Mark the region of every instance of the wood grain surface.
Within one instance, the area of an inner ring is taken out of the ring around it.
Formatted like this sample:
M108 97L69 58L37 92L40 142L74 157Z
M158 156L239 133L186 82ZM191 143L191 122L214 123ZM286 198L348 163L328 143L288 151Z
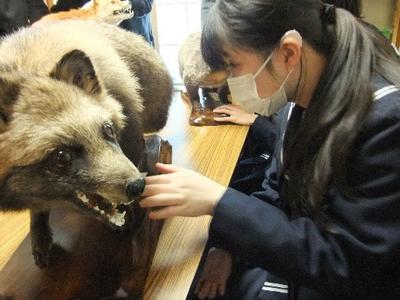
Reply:
M11 256L15 251L18 247L23 239L25 238L29 231L29 213L28 211L20 213L0 213L0 270L2 270L4 266Z

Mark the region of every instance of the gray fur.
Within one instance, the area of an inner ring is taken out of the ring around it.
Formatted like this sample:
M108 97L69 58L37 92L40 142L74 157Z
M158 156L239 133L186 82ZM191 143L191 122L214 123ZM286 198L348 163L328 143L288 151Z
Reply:
M227 70L213 70L207 65L202 56L201 49L201 32L196 32L189 35L183 42L180 48L178 58L180 75L184 83L188 95L191 100L199 100L199 88L218 88L223 86L228 76Z
M140 37L111 25L88 21L69 20L56 22L41 22L30 28L23 29L3 39L0 48L0 210L12 210L31 209L32 213L31 224L33 253L37 264L42 267L48 265L48 256L52 241L48 220L48 213L51 207L61 202L80 204L77 198L77 191L99 195L111 203L122 203L131 201L126 192L127 184L140 178L139 168L144 162L144 145L143 132L159 130L165 125L171 100L172 86L170 77L158 54ZM112 131L106 130L110 126Z

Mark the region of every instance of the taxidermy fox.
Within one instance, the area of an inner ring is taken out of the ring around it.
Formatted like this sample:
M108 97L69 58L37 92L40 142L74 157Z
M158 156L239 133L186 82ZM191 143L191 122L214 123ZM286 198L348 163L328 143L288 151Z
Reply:
M140 227L144 212L139 210L129 217L127 212L131 202L138 198L144 187L144 179L140 171L145 159L143 132L155 132L165 125L171 100L172 90L171 78L158 53L139 36L109 24L83 20L67 20L22 29L4 38L0 45L0 211L13 211L31 209L31 221L32 250L37 266L47 267L52 241L52 234L48 224L50 208L61 202L73 205L114 227L119 228L132 221L143 230L147 228Z
M126 19L132 18L134 13L132 9L130 1L126 0L92 0L86 4L81 8L77 9L73 9L66 11L51 13L41 18L38 22L45 20L54 20L77 19L82 19L84 20L89 19L98 21L102 21L107 23L117 25ZM45 2L50 10L53 5L53 1L49 1Z

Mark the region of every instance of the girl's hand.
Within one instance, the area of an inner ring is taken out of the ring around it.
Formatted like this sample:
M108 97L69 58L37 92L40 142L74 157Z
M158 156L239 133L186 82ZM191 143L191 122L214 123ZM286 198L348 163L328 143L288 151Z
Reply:
M200 299L213 299L218 295L216 294L223 296L225 293L227 282L232 270L232 257L230 253L224 250L216 248L211 248L206 259L202 273L199 282L196 287L196 293Z
M214 117L214 120L218 122L229 122L240 125L252 125L257 117L257 115L256 114L252 114L245 112L241 106L232 104L228 104L230 105L226 105L220 106L214 109L213 112L218 113L222 113L227 115L229 116L223 117Z
M164 174L160 175L146 177L146 185L142 195L143 197L139 204L142 208L156 208L148 216L153 219L162 219L174 216L184 216L193 217L203 215L212 215L214 208L226 190L225 187L197 173L177 166L157 163L156 167Z

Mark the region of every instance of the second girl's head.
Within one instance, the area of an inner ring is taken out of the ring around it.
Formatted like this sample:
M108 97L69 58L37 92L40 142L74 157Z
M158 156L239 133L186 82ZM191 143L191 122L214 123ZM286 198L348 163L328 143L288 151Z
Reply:
M217 69L229 67L233 78L250 72L254 76L267 58L272 55L272 59L255 79L259 96L264 97L272 96L290 74L284 86L288 98L307 108L295 136L291 139L286 160L286 169L290 176L289 192L296 201L292 205L311 214L317 214L324 205L324 193L326 185L333 179L343 190L347 189L345 181L347 158L353 142L372 104L373 87L370 80L379 73L393 84L400 85L400 80L398 60L388 41L371 25L357 19L349 12L324 3L318 0L219 0L211 10L203 29L202 40L202 51L204 59L212 68ZM303 47L296 46L296 42L284 37L289 30L297 30L303 39ZM301 97L311 84L316 85L308 99ZM321 58L318 64L311 64L308 54ZM320 76L313 76L317 67L322 68Z

